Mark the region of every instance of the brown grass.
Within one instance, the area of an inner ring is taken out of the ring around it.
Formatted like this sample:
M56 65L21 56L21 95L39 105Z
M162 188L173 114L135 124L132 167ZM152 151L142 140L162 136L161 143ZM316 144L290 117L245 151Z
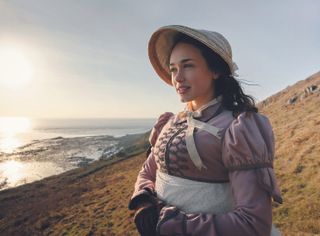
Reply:
M128 200L132 193L135 180L138 172L145 158L145 154L141 154L124 161L111 165L104 161L98 162L88 167L67 172L59 176L54 176L35 183L30 184L20 187L0 192L0 235L109 235L137 235L132 220L132 213L127 210ZM87 176L86 172L91 172Z
M282 192L284 200L283 204L274 208L274 221L280 228L285 235L320 235L320 190L319 186L320 180L320 122L320 91L309 95L291 105L287 104L288 99L295 95L301 95L305 88L311 85L318 85L320 88L320 74L300 82L272 96L266 100L265 105L260 104L260 110L268 116L273 126L276 139L276 151L275 168Z

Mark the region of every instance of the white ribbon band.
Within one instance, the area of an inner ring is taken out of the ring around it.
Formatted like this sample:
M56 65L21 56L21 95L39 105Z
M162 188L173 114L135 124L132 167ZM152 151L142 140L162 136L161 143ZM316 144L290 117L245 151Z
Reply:
M219 134L220 129L211 125L208 125L207 123L197 120L193 119L201 116L201 112L208 107L213 105L219 102L220 101L220 97L218 97L197 110L195 111L185 111L187 118L186 117L188 127L186 133L186 146L190 157L192 161L199 170L203 169L202 168L206 169L207 168L203 163L197 151L193 135L194 133L194 129L197 128L206 131L220 139L221 138Z

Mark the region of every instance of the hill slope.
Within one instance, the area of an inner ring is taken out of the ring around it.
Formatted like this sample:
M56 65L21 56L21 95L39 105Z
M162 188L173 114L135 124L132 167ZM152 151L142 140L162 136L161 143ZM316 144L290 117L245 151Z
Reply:
M302 233L308 233L307 235L320 234L320 190L319 186L320 180L320 175L319 171L320 167L320 71L307 79L290 86L265 100L260 105L260 111L268 116L273 126L276 139L276 150L275 169L281 188L284 200L284 203L274 209L274 219L276 224L288 235L305 235Z
M0 236L49 235L75 235L80 236L95 235L118 236L133 236L138 235L135 230L132 220L132 214L127 210L128 201L133 190L133 186L140 167L145 159L145 153L144 153L123 161L112 163L105 161L100 161L92 164L85 168L80 168L55 176L50 177L40 181L0 192Z

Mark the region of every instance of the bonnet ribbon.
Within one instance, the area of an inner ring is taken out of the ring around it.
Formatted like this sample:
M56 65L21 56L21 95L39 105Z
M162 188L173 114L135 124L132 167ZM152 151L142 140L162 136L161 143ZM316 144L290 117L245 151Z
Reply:
M194 119L202 116L202 111L212 105L216 104L221 101L221 96L214 99L212 100L208 103L197 110L195 111L191 111L185 110L184 113L185 113L188 127L186 133L186 138L185 136L187 150L192 161L199 170L203 169L201 168L207 169L207 168L203 163L199 155L195 145L194 136L193 138L194 129L197 128L203 130L204 130L220 139L221 138L219 133L220 129L214 126L208 124L204 122Z

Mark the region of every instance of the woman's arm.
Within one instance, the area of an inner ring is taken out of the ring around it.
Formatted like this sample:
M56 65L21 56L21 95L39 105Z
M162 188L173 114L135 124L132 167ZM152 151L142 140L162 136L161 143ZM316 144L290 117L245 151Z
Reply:
M136 183L135 182L134 192L129 203L129 209L132 210L137 209L138 206L144 203L151 202L152 202L153 197L155 196L154 187L155 180L157 167L154 158L152 150L147 159L144 163L138 175Z
M153 148L161 131L164 126L173 115L174 114L170 112L166 112L159 117L152 130L149 139L151 146L151 151L148 156L147 160L144 163L138 175L137 180L135 184L134 192L129 202L129 210L136 210L139 205L147 203L154 203L154 198L156 195L154 189L154 185L156 177L157 166L153 152Z

